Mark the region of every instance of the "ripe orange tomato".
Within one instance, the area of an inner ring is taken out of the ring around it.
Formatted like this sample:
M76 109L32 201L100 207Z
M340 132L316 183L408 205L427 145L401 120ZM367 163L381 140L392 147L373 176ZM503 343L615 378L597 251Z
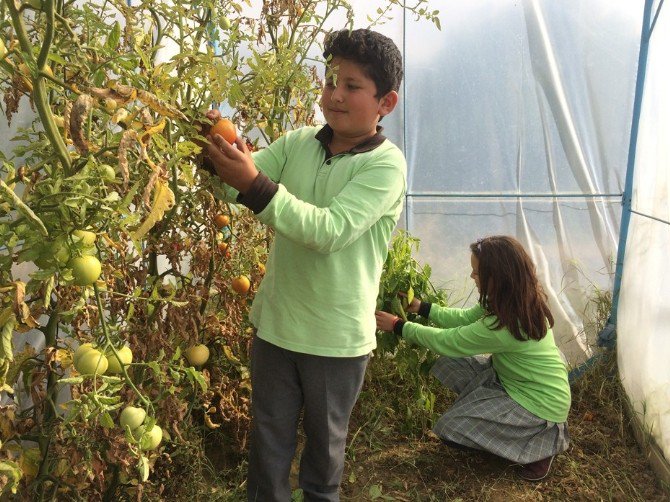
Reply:
M218 250L225 253L228 247L228 243L224 241L217 243Z
M241 275L232 280L232 289L237 293L241 295L246 295L250 288L250 281L245 275Z
M234 143L237 137L237 134L235 126L229 119L223 118L211 127L210 132L212 137L216 134L220 135L229 143Z
M215 224L218 228L222 228L228 226L230 223L230 218L228 215L222 214L217 214L214 218L214 220L213 220Z

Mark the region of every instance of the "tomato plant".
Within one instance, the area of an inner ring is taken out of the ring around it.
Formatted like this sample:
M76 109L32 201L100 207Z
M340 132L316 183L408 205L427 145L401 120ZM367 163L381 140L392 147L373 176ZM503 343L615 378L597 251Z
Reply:
M203 0L184 2L68 2L45 0L28 3L0 0L0 79L4 115L10 123L22 103L35 110L35 123L16 132L9 149L0 150L0 390L18 398L2 409L1 467L11 481L7 489L30 499L113 499L146 498L198 499L212 487L181 482L183 472L198 474L205 438L215 430L221 444L237 455L245 448L250 422L249 350L252 334L247 312L255 285L261 280L272 235L246 211L215 200L210 175L199 168L197 159L202 143L197 124L212 105L226 104L232 111L228 129L249 139L251 149L262 148L288 129L313 123L320 79L308 56L323 35L325 18L339 10L352 20L352 7L345 0L328 1L264 2L260 14L253 16L240 3ZM38 349L24 344L24 335L31 331L43 337ZM188 348L199 347L197 360L190 362ZM228 216L235 224L216 222L215 215ZM130 428L129 407L139 409ZM20 396L31 396L31 405L25 406Z

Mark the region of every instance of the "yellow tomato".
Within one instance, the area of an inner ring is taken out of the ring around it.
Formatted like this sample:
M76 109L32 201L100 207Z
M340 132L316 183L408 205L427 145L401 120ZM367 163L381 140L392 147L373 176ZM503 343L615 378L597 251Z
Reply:
M229 119L223 118L216 123L212 126L210 130L210 134L213 138L216 133L220 135L229 143L234 143L237 137L237 134L235 126Z
M185 350L184 354L190 365L195 366L202 366L208 361L210 354L209 348L203 344L197 344L199 345L192 346Z
M215 224L218 228L222 228L228 226L230 223L230 218L228 215L222 214L217 214L214 218L214 220L213 220Z

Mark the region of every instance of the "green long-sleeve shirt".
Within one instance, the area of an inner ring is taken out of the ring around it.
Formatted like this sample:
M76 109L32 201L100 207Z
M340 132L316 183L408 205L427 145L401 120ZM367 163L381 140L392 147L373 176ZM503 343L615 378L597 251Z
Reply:
M376 347L374 310L382 268L388 252L388 242L401 212L406 183L406 163L402 152L379 133L371 140L347 152L327 158L327 126L320 132L320 127L307 127L289 132L253 157L257 168L278 185L269 201L255 217L276 230L265 273L252 306L250 316L260 338L289 350L322 356L353 357L367 354ZM217 196L233 201L238 193L223 184Z
M508 329L490 329L498 323L495 316L485 316L485 310L479 305L466 309L443 307L433 304L430 309L429 319L438 327L431 327L409 322L403 324L402 335L406 340L425 347L439 354L454 357L463 357L484 354L492 354L492 365L509 396L536 416L552 422L561 423L567 420L571 402L571 397L566 368L562 360L550 329L542 340L517 341Z

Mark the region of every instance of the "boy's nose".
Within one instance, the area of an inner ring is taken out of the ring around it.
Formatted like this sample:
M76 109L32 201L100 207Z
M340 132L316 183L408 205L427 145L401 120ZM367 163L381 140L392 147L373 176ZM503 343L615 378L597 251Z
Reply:
M340 93L339 91L339 87L335 87L331 95L331 101L336 101L340 102L343 100L341 91Z

